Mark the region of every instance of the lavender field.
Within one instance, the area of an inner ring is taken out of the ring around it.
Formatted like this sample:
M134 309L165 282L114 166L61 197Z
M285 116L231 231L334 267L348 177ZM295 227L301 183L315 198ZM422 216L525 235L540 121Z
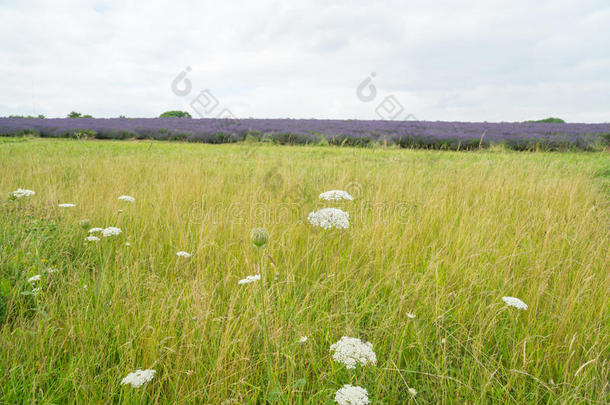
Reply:
M377 144L386 144L409 148L468 150L488 147L492 145L501 145L514 150L567 150L571 149L588 150L600 150L610 144L610 123L598 124L556 123L518 123L398 121L271 119L195 119L173 118L117 118L107 119L87 118L69 119L0 118L0 136L15 136L32 135L55 138L66 137L108 139L139 139L172 140L218 144L253 140L281 144L323 144L357 146L367 146Z

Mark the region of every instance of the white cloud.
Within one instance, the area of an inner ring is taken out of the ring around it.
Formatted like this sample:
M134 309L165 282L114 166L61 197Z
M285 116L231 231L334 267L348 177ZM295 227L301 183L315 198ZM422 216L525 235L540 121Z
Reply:
M347 118L376 119L375 104L387 95L394 94L407 111L421 119L475 121L506 121L559 116L571 121L610 122L609 69L610 29L610 6L602 0L528 2L524 0L422 1L327 1L315 0L290 3L270 0L225 2L209 1L13 1L0 2L0 61L0 115L44 113L48 116L65 116L71 109L97 116L156 116L167 109L186 108L200 90L210 89L224 107L228 107L239 117ZM187 97L178 97L169 90L172 79L189 65L193 90ZM356 98L355 87L372 72L377 73L373 81L379 92L375 102L365 103Z

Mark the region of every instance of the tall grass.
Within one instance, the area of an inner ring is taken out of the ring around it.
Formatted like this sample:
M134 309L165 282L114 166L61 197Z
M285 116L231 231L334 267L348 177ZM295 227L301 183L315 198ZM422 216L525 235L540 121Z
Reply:
M348 383L366 388L373 403L606 403L609 399L610 309L608 155L489 152L466 153L344 148L104 142L39 139L0 143L0 192L5 195L19 187L36 190L35 197L0 203L0 347L0 402L5 403L313 403L332 403L335 390ZM329 346L346 334L372 342L379 364L349 372L331 360ZM267 332L263 331L262 307L257 283L238 285L236 281L257 272L257 252L249 240L249 231L256 226L265 226L272 236L263 251ZM351 213L350 229L323 231L305 223L309 211L333 205ZM123 234L94 243L85 243L86 232L77 225L85 217L95 226L118 226ZM139 367L158 370L152 382L138 389L119 385L122 378ZM316 196L330 189L348 189L355 201L325 205ZM505 306L500 297L517 296L530 306L525 312ZM40 292L33 296L28 278L41 272ZM136 197L135 204L116 200L122 193ZM75 209L57 209L59 202L74 202ZM188 260L174 255L180 249L194 254ZM53 274L42 273L49 266L59 269ZM408 393L409 386L419 391L415 398Z

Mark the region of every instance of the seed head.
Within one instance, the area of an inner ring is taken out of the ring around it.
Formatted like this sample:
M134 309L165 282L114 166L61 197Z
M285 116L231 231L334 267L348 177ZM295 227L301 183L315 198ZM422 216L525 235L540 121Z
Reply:
M254 228L251 232L251 233L250 237L253 244L257 247L262 247L267 244L269 238L269 234L267 230L264 228Z

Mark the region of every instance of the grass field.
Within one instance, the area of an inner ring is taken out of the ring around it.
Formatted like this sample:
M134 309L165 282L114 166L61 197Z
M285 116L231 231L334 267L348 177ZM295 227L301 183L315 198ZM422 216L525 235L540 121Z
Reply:
M348 383L366 388L373 404L430 403L524 404L529 403L608 403L610 399L610 256L610 161L608 153L443 152L361 148L264 146L259 144L211 145L156 142L85 141L0 138L0 192L5 196L19 187L35 190L34 196L0 202L0 403L182 403L239 404L250 403L331 404L336 390ZM372 342L378 364L349 370L333 360L328 348L345 335ZM322 230L307 223L307 213L328 205L350 212L350 229ZM152 381L139 388L119 384L127 374L139 368L157 370ZM318 200L320 192L341 188L353 194L355 201L330 203ZM122 234L87 243L88 227L121 227ZM270 241L259 251L249 240L252 227L267 227ZM525 311L505 305L502 296L517 296L530 306ZM261 268L262 281L241 285L237 282ZM123 193L137 198L134 204L117 200ZM176 257L177 250L190 252L191 258ZM60 208L57 203L75 203L75 208ZM91 222L85 230L78 223L85 218ZM40 273L41 281L27 282Z

